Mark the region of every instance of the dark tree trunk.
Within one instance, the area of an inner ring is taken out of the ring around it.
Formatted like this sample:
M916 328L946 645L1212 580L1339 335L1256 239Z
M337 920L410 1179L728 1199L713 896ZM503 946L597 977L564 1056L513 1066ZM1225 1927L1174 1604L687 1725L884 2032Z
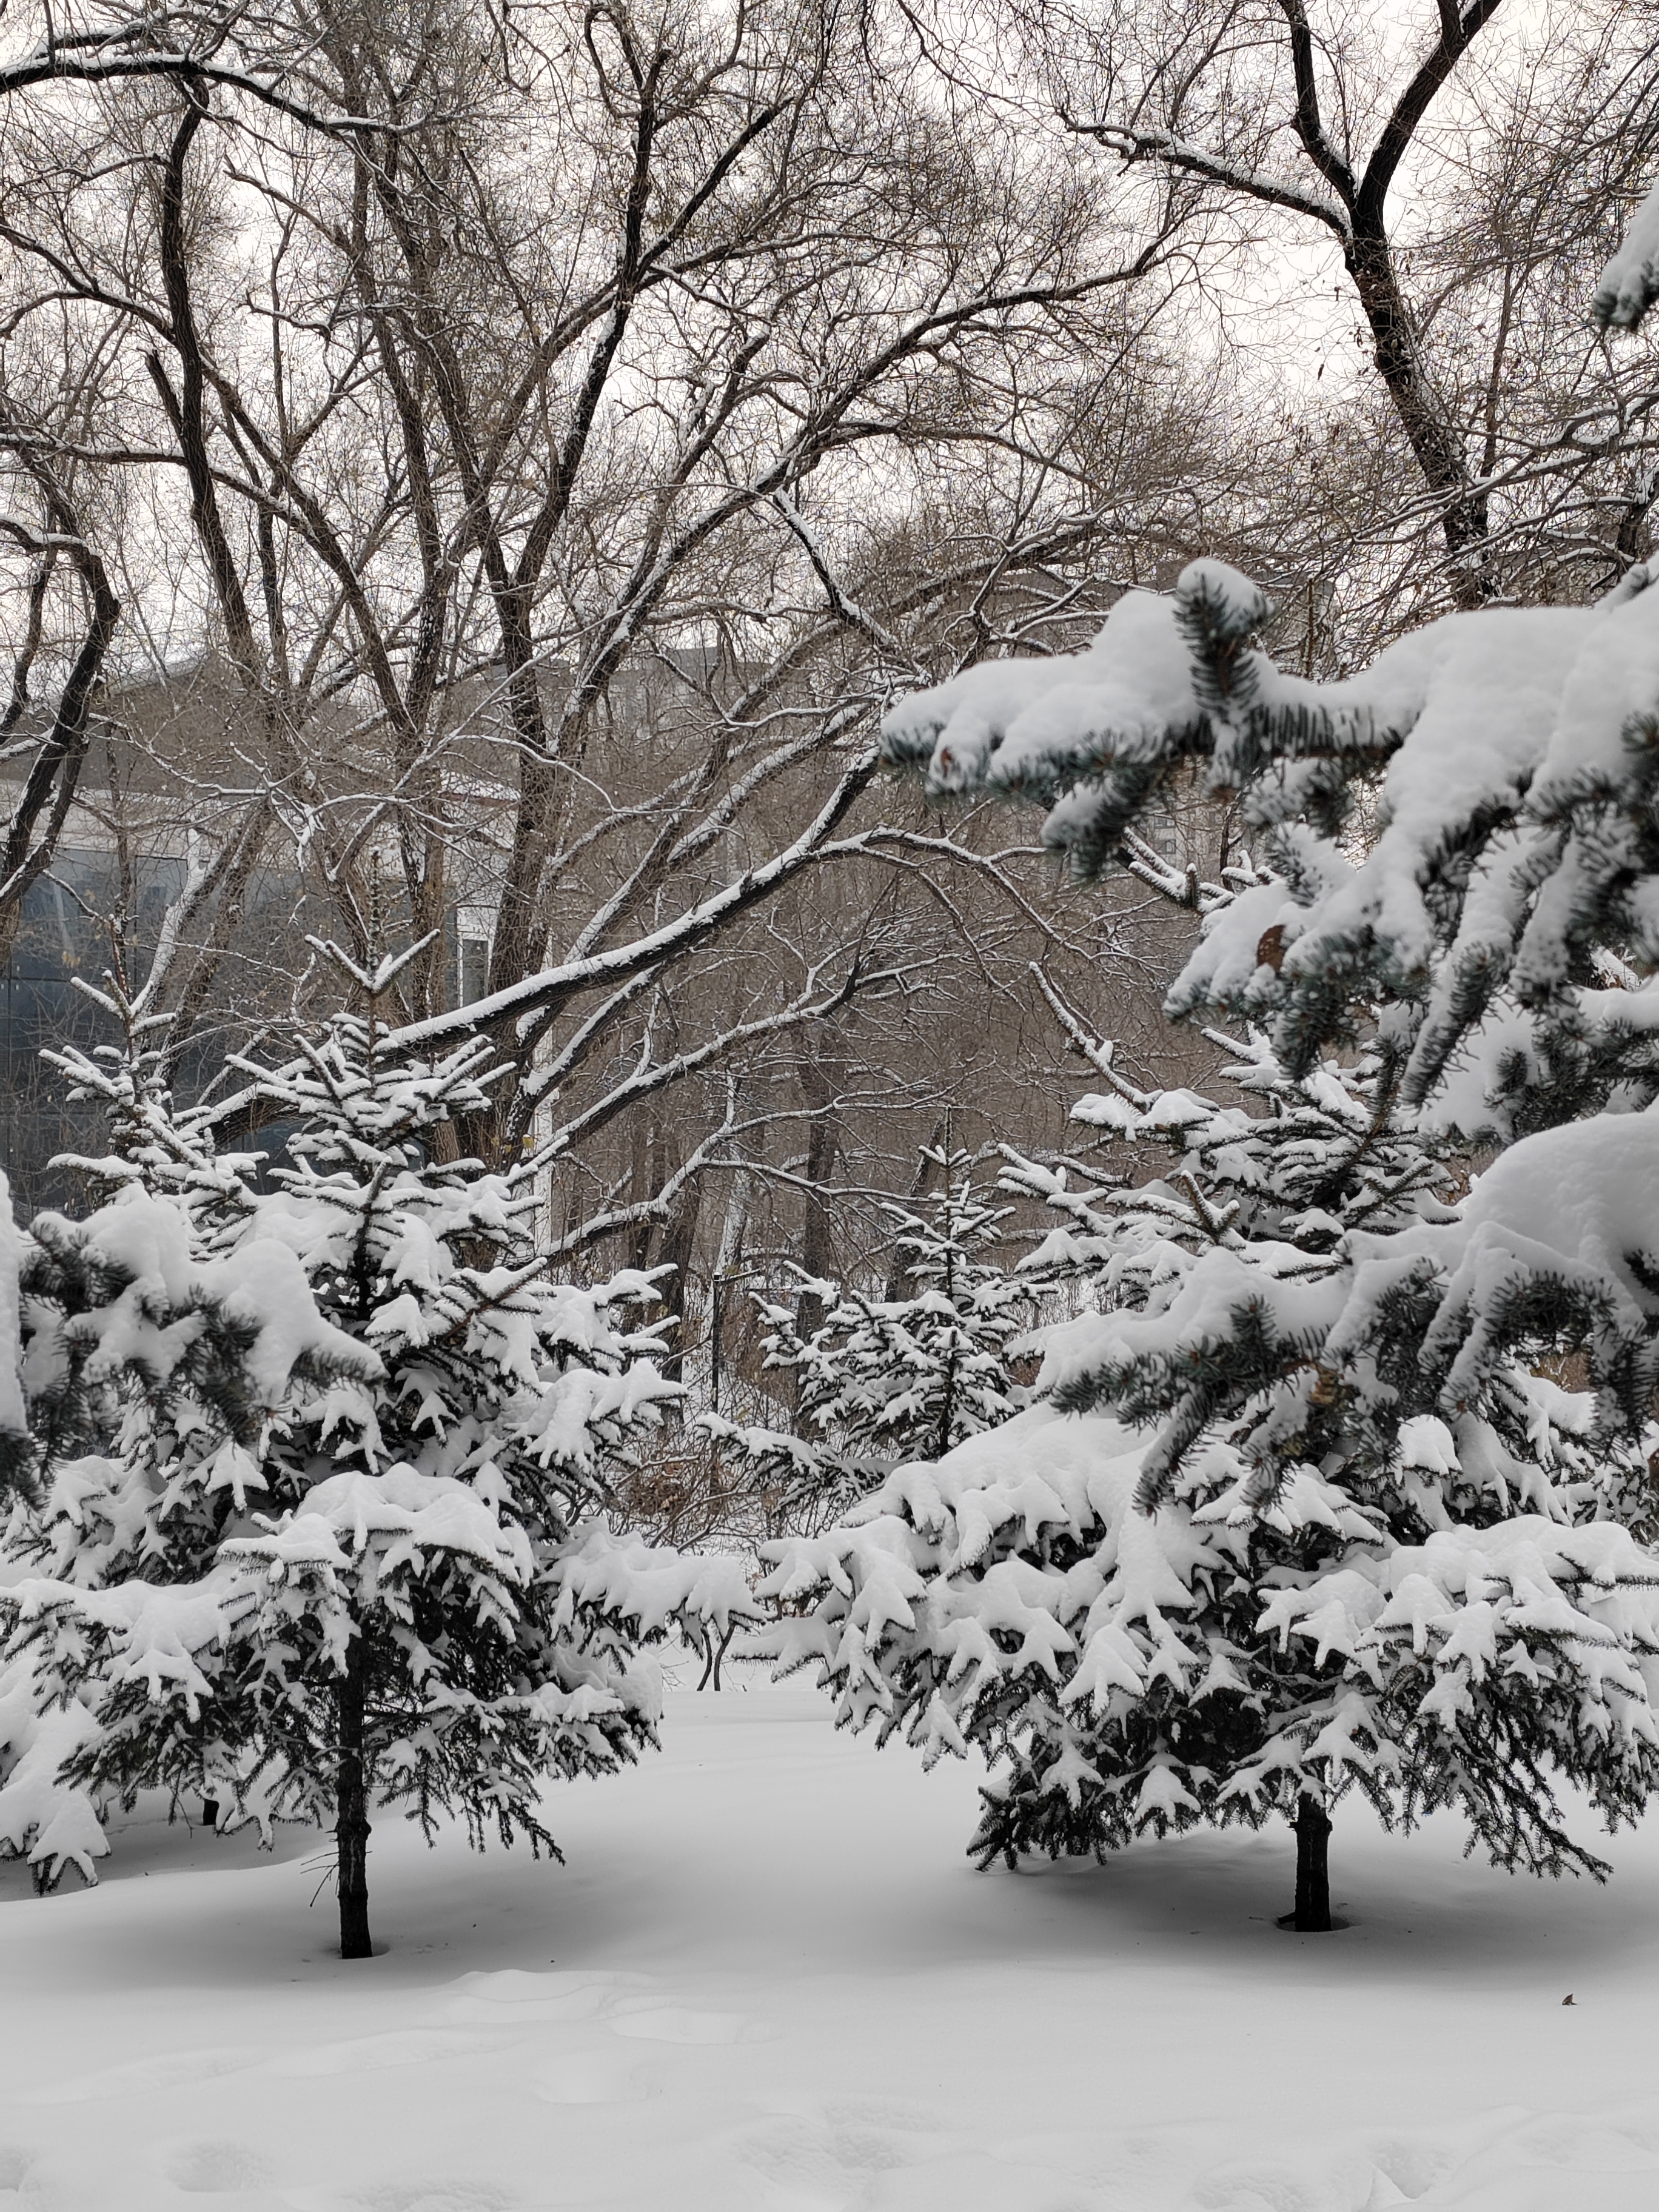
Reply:
M703 1649L704 1662L703 1671L696 1686L699 1692L711 1685L714 1692L721 1692L720 1668L723 1660L735 1635L738 1625L735 1620L728 1624L723 1635L717 1639L711 1622L702 1632L704 1638Z
M799 1066L799 1080L810 1115L805 1181L807 1185L801 1254L801 1267L808 1275L821 1279L831 1275L835 1264L832 1218L825 1192L833 1176L842 1137L836 1107L837 1086L827 1049L820 1058L804 1058ZM828 1309L816 1291L802 1291L798 1302L796 1328L805 1339L822 1325Z
M695 1252L702 1193L702 1182L694 1180L688 1187L672 1211L658 1254L658 1264L672 1265L676 1273L662 1290L667 1312L676 1323L672 1337L672 1351L661 1364L665 1377L677 1382L683 1379L691 1264Z
M890 1304L903 1297L908 1279L906 1258L896 1242L893 1247L883 1296ZM927 1157L927 1149L919 1148L918 1164L906 1196L912 1206L927 1198L934 1164ZM936 1149L945 1143L949 1131L950 1109L935 1121L927 1149Z
M1332 1823L1317 1801L1305 1793L1299 1798L1295 1825L1297 1850L1294 1927L1297 1932L1329 1932L1332 1928L1328 1868L1328 1841Z
M1496 586L1491 572L1488 501L1485 490L1472 481L1458 433L1425 369L1394 266L1391 248L1378 219L1376 228L1357 234L1346 259L1375 340L1375 359L1425 480L1442 501L1442 531L1452 563L1449 580L1456 602L1464 608L1478 607L1492 596Z
M363 1644L361 1632L352 1637L346 1674L338 1692L339 1754L337 1804L337 1884L342 1955L344 1960L373 1956L368 1912L367 1853L370 1828L363 1748L365 1699Z

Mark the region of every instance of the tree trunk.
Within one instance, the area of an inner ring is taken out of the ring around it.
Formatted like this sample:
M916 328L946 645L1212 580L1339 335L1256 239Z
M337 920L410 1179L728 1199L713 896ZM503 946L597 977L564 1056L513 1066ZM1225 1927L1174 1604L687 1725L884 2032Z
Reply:
M949 1109L936 1121L927 1147L919 1148L917 1166L907 1194L908 1203L915 1206L926 1198L934 1164L927 1157L928 1149L938 1149L945 1140L949 1127ZM893 1246L884 1291L884 1300L891 1304L904 1297L908 1279L906 1259L896 1241Z
M836 1108L837 1087L826 1046L821 1057L804 1057L799 1065L799 1081L810 1115L805 1181L807 1184L800 1264L809 1277L827 1278L833 1270L835 1260L831 1212L824 1194L834 1172L842 1135ZM828 1308L816 1291L803 1291L797 1301L796 1328L802 1338L809 1337L823 1322Z
M1375 359L1426 483L1442 501L1442 531L1451 562L1449 583L1460 607L1478 607L1492 596L1496 584L1491 571L1488 501L1485 489L1472 482L1458 433L1425 371L1380 217L1358 233L1346 258L1375 341Z
M1329 1932L1332 1928L1328 1868L1328 1841L1332 1823L1317 1800L1306 1793L1299 1797L1295 1825L1297 1850L1294 1926L1296 1932Z
M338 1692L339 1756L337 1805L337 1888L340 1916L340 1951L343 1960L373 1956L368 1913L367 1852L370 1828L363 1750L365 1694L363 1638L360 1632L352 1637L345 1675Z
M696 1249L702 1192L702 1182L694 1179L684 1189L672 1212L658 1253L658 1265L672 1265L676 1272L663 1288L665 1311L676 1323L671 1340L672 1349L661 1364L665 1378L677 1382L683 1380L686 1345L691 1268Z

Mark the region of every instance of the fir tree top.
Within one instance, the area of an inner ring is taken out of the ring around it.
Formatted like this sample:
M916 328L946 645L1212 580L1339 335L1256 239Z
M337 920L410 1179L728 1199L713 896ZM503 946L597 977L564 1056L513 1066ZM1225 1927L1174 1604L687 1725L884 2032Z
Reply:
M743 1452L778 1492L776 1511L783 1520L820 1520L862 1495L902 1460L938 1457L963 1438L1006 1419L1024 1401L1011 1369L1014 1345L1026 1324L1030 1293L1017 1274L992 1261L1011 1208L989 1202L975 1191L970 1155L947 1143L921 1147L921 1173L938 1182L921 1203L883 1203L893 1235L898 1295L884 1297L857 1284L836 1285L794 1271L795 1284L830 1309L819 1326L803 1335L794 1310L773 1296L757 1297L769 1367L789 1377L797 1413L793 1434L702 1416L703 1428Z

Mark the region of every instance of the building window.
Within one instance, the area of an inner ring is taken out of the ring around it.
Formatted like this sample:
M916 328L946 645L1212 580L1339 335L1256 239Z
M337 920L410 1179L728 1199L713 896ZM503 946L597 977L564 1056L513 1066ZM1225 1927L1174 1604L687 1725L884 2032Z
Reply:
M469 1005L486 995L493 938L493 913L486 908L463 905L457 912L457 983L459 1005Z

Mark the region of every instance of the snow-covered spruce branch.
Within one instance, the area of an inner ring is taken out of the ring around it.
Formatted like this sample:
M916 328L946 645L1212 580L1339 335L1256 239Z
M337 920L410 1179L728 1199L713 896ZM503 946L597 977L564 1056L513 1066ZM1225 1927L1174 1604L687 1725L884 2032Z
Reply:
M1655 185L1627 222L1619 248L1601 270L1590 304L1590 319L1601 328L1617 331L1636 331L1659 294L1659 185Z

